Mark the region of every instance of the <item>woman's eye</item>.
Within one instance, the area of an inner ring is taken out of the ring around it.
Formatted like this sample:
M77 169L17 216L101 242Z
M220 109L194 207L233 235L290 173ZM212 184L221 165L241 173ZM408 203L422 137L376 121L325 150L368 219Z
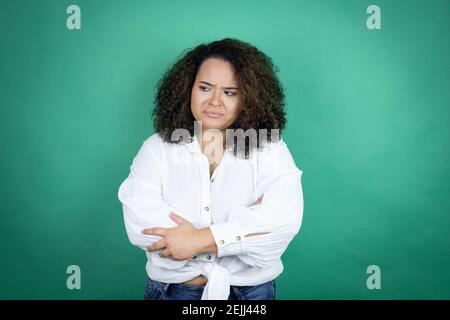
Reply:
M234 96L237 94L231 91L225 91L225 94L228 96Z
M236 94L237 93L227 90L225 91L224 91L226 95L232 97L230 96L235 96ZM210 91L211 89L205 86L199 86L200 90L203 91Z

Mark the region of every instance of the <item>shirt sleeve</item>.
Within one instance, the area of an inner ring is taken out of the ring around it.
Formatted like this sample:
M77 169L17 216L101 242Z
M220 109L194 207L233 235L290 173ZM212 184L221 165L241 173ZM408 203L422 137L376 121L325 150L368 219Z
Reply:
M158 163L160 148L158 139L154 135L144 141L138 153L133 160L128 177L122 183L119 188L118 197L123 206L123 213L125 226L128 237L131 243L147 252L147 255L151 257L153 262L159 266L164 266L168 268L174 268L179 267L185 264L188 260L176 261L171 259L159 257L159 252L148 253L146 248L163 237L158 236L142 234L142 230L146 228L159 227L175 227L176 223L170 219L169 213L175 210L164 201L162 194L162 178L160 164Z
M274 146L270 146L262 156L258 167L258 179L256 188L258 197L263 195L261 204L249 206L239 206L231 210L226 222L212 224L210 228L218 249L217 257L236 255L248 265L262 267L271 263L280 258L290 242L300 229L303 215L303 192L301 182L302 171L296 165L284 141L280 139ZM247 236L254 233L265 233L261 235Z

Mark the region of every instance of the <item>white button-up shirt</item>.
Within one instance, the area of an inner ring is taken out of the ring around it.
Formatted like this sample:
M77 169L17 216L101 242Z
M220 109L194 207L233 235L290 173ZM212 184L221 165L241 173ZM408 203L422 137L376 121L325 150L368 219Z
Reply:
M207 156L202 153L199 141L195 135L192 142L182 145L165 142L156 132L144 141L130 168L130 173L120 186L118 196L123 205L124 221L130 242L146 251L147 257L146 271L149 277L155 280L170 283L182 283L203 274L208 280L201 299L228 299L231 285L247 286L260 284L275 279L283 270L281 256L300 228L303 214L303 193L301 183L302 170L297 167L283 139L269 143L261 150L254 151L249 159L238 158L226 149L211 178ZM147 247L162 237L142 234L142 229L156 227L175 227L176 223L168 215L173 211L199 228L210 227L218 249L218 253L205 253L188 260L177 261L170 258L161 258L158 252L147 252ZM262 203L253 205L262 194ZM266 233L261 235L245 236L253 233Z

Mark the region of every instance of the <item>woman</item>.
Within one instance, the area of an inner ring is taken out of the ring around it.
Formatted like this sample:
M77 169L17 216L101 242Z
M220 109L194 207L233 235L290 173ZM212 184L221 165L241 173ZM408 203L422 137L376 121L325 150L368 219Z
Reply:
M233 39L226 39L200 45L184 54L168 71L159 82L153 113L155 133L144 141L130 168L130 174L120 186L118 196L123 205L125 226L130 242L146 251L147 257L146 271L148 276L144 299L275 299L275 279L283 270L281 256L300 228L303 212L302 171L298 169L284 141L278 134L285 127L284 94L271 59L252 45Z

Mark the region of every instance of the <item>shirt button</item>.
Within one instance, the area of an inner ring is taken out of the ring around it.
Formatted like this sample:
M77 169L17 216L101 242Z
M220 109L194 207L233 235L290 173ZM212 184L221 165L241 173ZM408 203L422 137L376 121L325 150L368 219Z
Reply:
M238 235L236 238L237 241L240 241L241 239L240 235L239 237Z
M211 183L214 183L215 181L215 179L213 177L211 180Z
M207 206L203 209L208 212L209 211L209 207Z
M211 256L209 254L207 257L207 260L211 260Z
M220 240L220 242L219 243L223 245L225 243L224 240Z

